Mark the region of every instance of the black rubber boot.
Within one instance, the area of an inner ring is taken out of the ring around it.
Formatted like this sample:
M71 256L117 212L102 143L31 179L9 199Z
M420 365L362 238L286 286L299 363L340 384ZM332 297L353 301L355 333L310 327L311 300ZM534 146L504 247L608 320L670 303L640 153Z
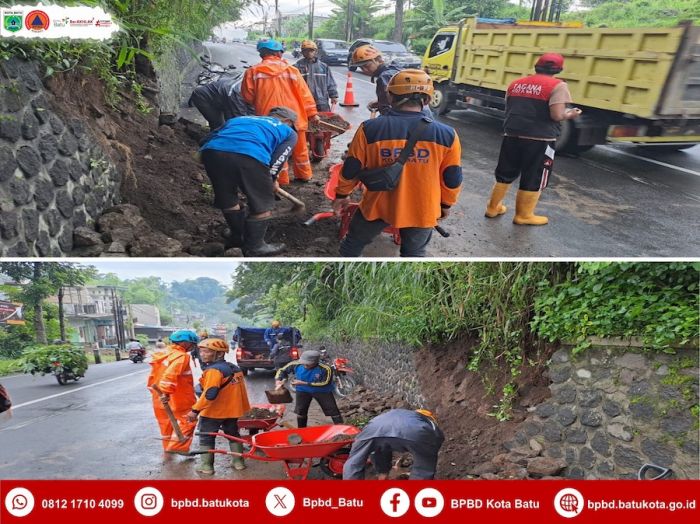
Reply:
M253 219L249 218L245 220L245 231L243 248L243 252L246 257L259 257L272 256L280 254L286 250L286 245L281 243L279 244L267 244L264 239L265 234L268 228L269 223L269 219Z
M230 230L230 235L225 240L225 244L226 248L237 247L242 247L244 244L244 236L246 212L244 208L240 210L230 211L221 211Z
M297 420L297 427L300 428L306 428L308 419L307 417L299 417L298 415Z

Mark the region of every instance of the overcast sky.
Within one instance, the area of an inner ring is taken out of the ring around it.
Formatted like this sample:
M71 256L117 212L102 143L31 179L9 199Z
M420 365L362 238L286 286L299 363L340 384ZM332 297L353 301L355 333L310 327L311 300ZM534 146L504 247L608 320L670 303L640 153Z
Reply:
M231 286L231 274L238 263L225 260L213 260L198 258L191 261L178 260L174 261L164 259L116 261L90 261L85 264L92 265L101 273L115 273L121 279L130 279L153 276L160 277L164 282L181 281L203 277L213 278L226 286Z

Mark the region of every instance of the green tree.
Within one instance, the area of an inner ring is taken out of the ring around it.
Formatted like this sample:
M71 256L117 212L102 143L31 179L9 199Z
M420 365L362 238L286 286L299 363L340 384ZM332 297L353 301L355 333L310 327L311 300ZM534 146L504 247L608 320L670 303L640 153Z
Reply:
M33 314L34 337L37 343L42 344L47 343L44 309L44 300L57 292L64 286L84 283L95 274L94 268L72 263L34 262L0 262L0 271L14 280L14 282L19 288L17 299L27 305ZM65 329L61 327L61 336L65 336Z

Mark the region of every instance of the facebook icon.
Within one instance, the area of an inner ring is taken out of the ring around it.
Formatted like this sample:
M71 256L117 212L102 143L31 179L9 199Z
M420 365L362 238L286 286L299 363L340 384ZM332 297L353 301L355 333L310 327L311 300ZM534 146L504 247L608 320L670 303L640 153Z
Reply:
M380 500L380 505L382 510L387 516L394 517L400 517L407 513L410 506L410 499L406 492L398 488L390 488L384 492Z

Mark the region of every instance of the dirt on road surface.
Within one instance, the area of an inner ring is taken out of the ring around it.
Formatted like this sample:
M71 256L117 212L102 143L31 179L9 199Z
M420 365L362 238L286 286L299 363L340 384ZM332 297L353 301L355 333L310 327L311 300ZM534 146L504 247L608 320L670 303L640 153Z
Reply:
M66 117L80 118L90 128L122 175L121 202L135 205L151 228L181 242L185 252L196 256L223 256L225 250L223 242L227 228L219 210L213 207L213 191L202 164L194 157L199 140L207 133L207 129L182 119L172 126L159 125L156 109L147 114L138 111L130 93L124 92L122 102L112 109L105 101L105 90L100 80L75 74L64 74L49 80L49 88L55 98L55 110ZM316 213L331 210L331 204L323 192L330 165L339 160L349 138L345 135L336 139L328 158L313 166L314 174L312 181L305 183L293 182L284 189L306 203L306 214L300 217L289 213L289 203L285 200L278 201L266 239L270 242L284 242L288 248L285 257L337 256L339 221L333 217L306 227L303 222ZM156 100L149 100L155 109ZM142 83L151 85L145 78ZM81 97L74 96L79 90Z

